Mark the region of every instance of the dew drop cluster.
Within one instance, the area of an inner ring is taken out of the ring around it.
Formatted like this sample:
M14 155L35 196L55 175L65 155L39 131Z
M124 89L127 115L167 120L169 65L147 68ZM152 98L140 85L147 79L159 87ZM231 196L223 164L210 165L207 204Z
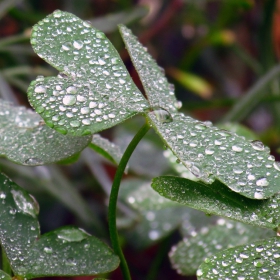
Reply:
M23 165L36 166L59 161L65 159L82 150L87 146L91 139L90 136L77 137L69 136L65 136L46 126L40 116L34 112L23 107L17 107L1 100L0 101L0 156L5 156L10 160Z
M119 28L127 49L129 53L133 63L138 73L144 87L148 100L152 108L159 107L164 108L171 112L177 112L177 110L181 108L182 104L181 102L176 100L174 92L174 86L168 83L163 69L157 65L156 61L152 57L147 51L147 50L138 40L132 33L129 29L122 25Z
M208 279L212 280L225 279L249 280L250 279L270 280L279 279L280 275L279 265L280 251L280 241L276 238L269 239L230 249L219 253L209 258L207 258L197 271L198 279Z
M187 167L194 176L207 183L211 183L216 179L221 181L234 191L250 198L259 199L263 199L271 196L280 191L280 166L270 154L270 150L261 142L257 140L249 142L242 137L228 131L219 129L215 127L209 122L201 122L179 113L172 114L173 122L167 122L163 121L150 111L149 117L153 126L183 165Z
M56 77L44 78L39 76L36 80L32 82L28 90L29 102L43 118L48 126L52 127L64 134L80 135L91 134L110 127L144 110L148 106L145 99L132 81L116 50L103 33L93 28L90 24L66 12L56 11L33 27L31 42L37 54L62 72Z

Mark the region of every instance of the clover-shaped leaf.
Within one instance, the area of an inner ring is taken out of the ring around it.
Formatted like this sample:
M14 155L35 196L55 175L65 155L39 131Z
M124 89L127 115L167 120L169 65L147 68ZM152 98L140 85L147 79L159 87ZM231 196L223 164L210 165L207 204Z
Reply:
M0 173L0 211L1 215L0 224L0 239L1 245L9 261L14 274L28 279L41 276L68 275L94 275L111 271L117 268L119 262L118 258L107 245L78 228L72 227L64 227L40 236L39 224L37 220L37 215L39 210L38 205L34 199L24 190L11 181L4 175Z
M207 258L219 251L225 249L240 245L246 244L246 243L265 238L274 236L276 234L271 230L258 228L236 222L219 219L217 225L201 229L197 235L183 240L173 247L169 255L173 268L177 270L178 273L184 275L195 275L196 271L201 263Z
M279 237L269 239L255 242L244 246L240 246L222 251L210 257L205 259L204 263L200 266L197 272L198 279L202 280L207 279L207 280L230 279L234 280L247 279L279 279L279 272L280 244Z
M152 108L163 109L167 110L170 112L177 112L177 109L181 107L181 102L177 101L174 94L174 86L171 84L169 84L164 74L164 69L158 66L156 62L148 52L146 48L141 44L128 28L123 25L119 25L119 29L127 49L135 68L137 71L144 87L149 102Z
M56 162L68 158L84 149L91 140L91 136L75 137L62 135L46 126L39 115L23 107L17 107L3 101L0 101L0 156L5 156L10 160L19 164L32 166L37 165L41 165Z
M28 90L28 95L30 103L43 118L46 124L64 134L79 135L91 134L113 126L146 109L148 105L144 97L132 81L116 50L103 33L95 29L88 23L69 13L57 10L34 26L31 38L32 46L37 54L61 72L58 77L38 78L32 82Z
M160 69L150 55L146 51L129 29L121 25L120 31L132 60L142 82L153 112L147 112L147 117L151 124L161 137L166 145L175 155L195 176L206 183L210 183L217 179L225 184L234 191L250 198L259 199L267 198L280 191L280 166L269 153L271 151L259 141L247 142L244 138L232 133L213 127L210 122L200 122L193 119L182 114L177 113L176 100L173 93L169 95L170 89L167 81Z

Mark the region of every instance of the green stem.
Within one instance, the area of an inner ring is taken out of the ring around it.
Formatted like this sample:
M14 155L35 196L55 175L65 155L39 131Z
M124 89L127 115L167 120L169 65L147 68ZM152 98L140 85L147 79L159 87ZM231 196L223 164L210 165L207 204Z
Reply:
M3 248L2 249L2 270L7 273L7 274L12 275L12 272L10 264L5 252Z
M116 215L118 194L121 181L123 175L127 164L133 152L140 141L148 131L150 127L146 122L134 137L128 146L121 159L116 172L112 186L109 202L109 210L108 217L110 236L111 242L115 253L119 256L120 260L120 267L122 271L123 276L125 280L130 280L131 278L128 266L120 245L116 222Z
M276 78L280 75L280 65L278 65L274 67L255 84L244 96L225 116L222 120L222 122L226 122L239 121L245 118L252 110L255 106L259 104L260 100L263 98L266 93L264 89Z

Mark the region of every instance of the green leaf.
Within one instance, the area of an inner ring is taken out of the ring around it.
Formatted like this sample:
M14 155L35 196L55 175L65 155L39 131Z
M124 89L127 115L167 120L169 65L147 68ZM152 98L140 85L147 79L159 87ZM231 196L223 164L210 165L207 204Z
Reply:
M0 270L0 279L3 280L10 280L13 278L11 276L4 272L5 271Z
M37 54L61 72L57 77L51 77L47 78L39 77L32 82L28 90L28 95L30 103L43 118L46 124L64 134L79 135L92 134L113 126L144 110L148 107L147 102L130 77L116 50L103 33L95 29L88 23L69 13L57 10L34 26L31 37L32 46Z
M258 140L248 142L242 137L228 131L218 129L209 122L202 122L198 121L179 113L175 113L168 117L156 114L156 112L149 112L148 117L152 125L166 144L183 164L197 177L203 182L210 183L217 179L226 185L235 192L250 198L257 199L263 199L271 196L280 191L280 167L279 163L275 161L274 157L269 154L270 150L266 147Z
M46 126L39 115L23 107L16 107L4 101L0 101L0 156L4 156L16 163L30 166L47 164L59 161L68 158L84 149L90 141L91 137L87 136L80 137L66 136L62 135Z
M200 182L196 182L183 178L168 176L162 176L157 178L153 179L152 186L159 194L165 197L177 202L207 213L222 216L249 224L267 228L276 229L280 223L279 207L280 201L280 194L277 194L269 199L265 200L257 200L249 199L234 192L218 181L216 181L210 185L206 185Z
M247 139L245 140L255 140L259 138L252 130L241 124L237 123L232 123L226 122L228 123L224 123L218 124L218 126L220 129L224 129L232 132L237 134L238 135L243 136Z
M64 227L43 235L42 235L38 241L34 243L28 256L28 259L25 264L28 269L24 276L28 278L33 278L45 276L59 276L90 275L94 275L109 272L115 270L119 264L119 259L108 246L96 238L88 234L79 228L71 227Z
M161 196L155 191L151 187L151 182L148 182L140 180L135 180L129 179L131 180L126 180L122 182L122 186L120 196L123 200L133 208L141 212L152 210L158 210L171 207L176 207L180 206L180 204L165 198Z
M249 244L245 246L240 246L222 251L209 258L207 258L197 271L198 279L204 280L205 279L212 279L210 280L219 279L230 279L234 280L247 279L279 279L279 268L280 246L279 237L269 239L260 241Z
M219 219L216 226L213 226L209 228L203 228L196 236L185 239L173 247L169 255L173 268L176 269L179 274L186 275L195 275L196 271L201 263L212 255L221 250L244 244L267 237L271 237L275 235L275 232L265 229L258 228L236 222L230 222L223 219Z
M113 143L97 134L95 135L93 135L91 143L90 142L89 147L110 161L114 164L118 164L122 156L122 154L119 147Z
M131 241L131 245L139 249L147 248L161 239L167 236L177 228L180 224L182 220L182 217L187 210L186 207L172 207L153 211L152 210L143 212L142 211L141 220L131 231L126 231L125 233L127 237Z
M174 93L174 85L169 84L164 74L164 70L158 66L156 62L152 57L147 51L147 50L138 40L127 27L119 24L119 29L127 49L135 68L137 71L144 87L149 102L152 108L162 108L171 112L176 112L182 106L181 103L176 100Z
M180 176L181 177L189 179L194 181L198 181L199 179L188 170L169 149L168 149L163 152L164 155L168 160L171 166Z
M25 278L31 278L44 276L65 275L92 275L109 272L113 270L118 266L119 262L118 258L107 245L80 229L73 227L64 227L40 236L39 224L37 218L39 210L37 202L24 190L11 181L4 175L0 173L0 211L1 215L0 224L0 237L1 245L5 252L15 275L19 275Z
M0 211L1 215L0 224L0 239L1 245L4 250L9 261L15 273L21 275L26 271L24 264L27 258L28 252L30 251L32 244L38 238L40 233L38 221L37 222L38 207L35 200L25 191L14 183L4 175L0 173Z

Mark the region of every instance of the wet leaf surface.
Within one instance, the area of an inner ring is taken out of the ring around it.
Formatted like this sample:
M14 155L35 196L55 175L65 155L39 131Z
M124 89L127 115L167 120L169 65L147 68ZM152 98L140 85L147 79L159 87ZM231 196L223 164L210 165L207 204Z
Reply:
M142 112L148 107L146 100L132 81L116 50L104 34L94 28L88 23L69 13L57 10L34 26L31 37L32 46L38 55L61 72L57 77L44 78L40 76L32 82L28 90L28 95L30 103L43 118L48 126L52 127L63 134L79 135L92 134L113 126L127 119L132 116Z
M266 280L279 279L279 270L280 244L279 237L275 237L273 238L256 242L244 246L240 246L219 252L211 257L206 259L196 272L199 280L229 279L237 280L244 279L257 279Z
M83 150L87 146L91 139L90 136L77 137L69 136L64 136L45 125L42 119L39 115L32 111L23 107L13 106L9 103L0 100L0 155L6 157L10 160L16 163L29 166L42 165L51 163L66 159Z
M206 227L202 228L195 236L186 238L173 247L169 255L173 268L176 269L179 274L186 275L195 275L199 266L206 258L210 258L212 255L221 250L245 244L253 241L275 236L275 232L271 230L254 227L240 223L231 221L227 221L223 219L219 219L216 226ZM222 261L226 262L226 258Z

